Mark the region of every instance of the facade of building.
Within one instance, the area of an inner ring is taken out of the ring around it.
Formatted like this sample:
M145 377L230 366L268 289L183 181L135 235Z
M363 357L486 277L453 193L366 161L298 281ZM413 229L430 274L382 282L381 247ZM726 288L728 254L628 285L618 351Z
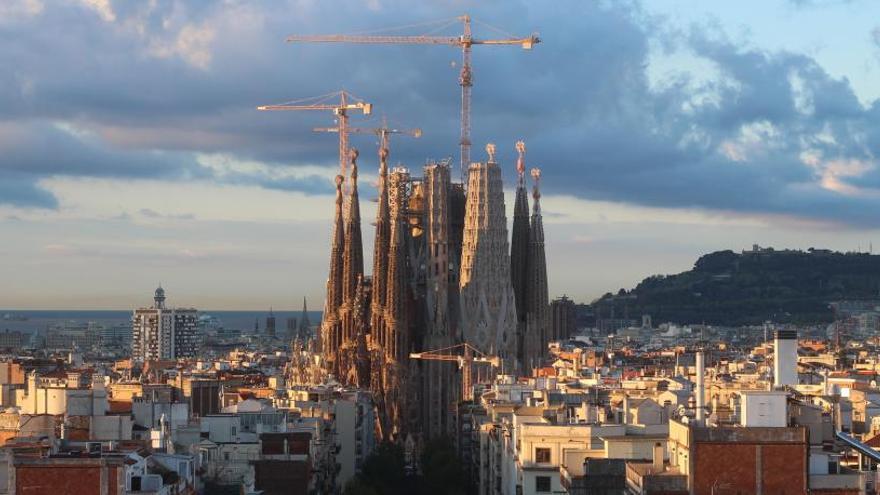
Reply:
M551 329L550 340L564 340L569 338L573 335L577 328L576 321L577 316L575 302L566 296L562 296L550 302L551 324Z
M134 310L132 318L132 358L136 361L143 362L151 360L189 358L197 357L201 341L198 324L198 310L190 308L166 308L165 303L165 292L160 286L155 292L154 305L149 308L142 308Z
M479 349L500 357L508 370L518 369L517 352L517 311L510 270L510 254L500 165L496 162L494 145L488 145L489 159L484 163L474 163L469 168L461 269L459 280L461 311L461 333L464 340Z

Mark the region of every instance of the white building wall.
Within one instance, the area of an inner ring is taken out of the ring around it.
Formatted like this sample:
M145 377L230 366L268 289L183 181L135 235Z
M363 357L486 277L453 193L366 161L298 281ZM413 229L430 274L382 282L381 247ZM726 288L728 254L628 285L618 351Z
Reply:
M91 423L90 439L99 441L122 440L132 440L132 432L133 422L131 418L126 416L92 416Z
M794 386L798 384L797 363L797 339L796 334L792 331L778 331L774 343L774 386L779 387L787 385Z
M740 393L741 399L741 425L749 427L787 427L787 393L783 391L744 391Z
M356 409L356 404L352 401L344 401L340 400L335 403L335 413L336 441L339 451L336 455L336 461L340 466L340 470L337 479L337 486L344 486L355 474L355 446L356 442L355 423L357 418Z

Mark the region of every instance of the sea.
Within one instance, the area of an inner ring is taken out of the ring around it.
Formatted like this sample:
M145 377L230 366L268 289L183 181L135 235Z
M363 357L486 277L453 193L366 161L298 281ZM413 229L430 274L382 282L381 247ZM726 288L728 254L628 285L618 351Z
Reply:
M0 331L19 331L26 333L44 331L51 327L66 326L74 326L90 323L108 327L130 325L132 312L123 310L26 310L0 309ZM266 319L269 315L269 311L249 311L208 310L200 312L200 319L210 322L211 327L252 332L257 329L261 332L265 329ZM301 311L274 311L276 332L283 332L287 327L287 318L296 318L298 323L301 316ZM321 320L321 311L309 311L308 315L311 326L316 326Z

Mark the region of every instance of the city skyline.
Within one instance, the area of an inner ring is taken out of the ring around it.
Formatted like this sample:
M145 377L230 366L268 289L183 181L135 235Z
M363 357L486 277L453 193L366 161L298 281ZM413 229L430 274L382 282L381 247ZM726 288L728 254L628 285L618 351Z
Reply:
M878 226L872 215L878 201L875 124L880 31L868 12L879 7L865 2L780 1L758 9L687 2L635 2L595 5L567 2L499 10L499 3L445 3L405 10L400 2L345 2L352 14L338 20L334 9L316 2L204 3L155 2L138 6L106 1L48 3L22 0L0 6L0 34L16 38L16 46L0 50L0 61L14 69L0 84L9 89L0 101L0 227L3 231L0 304L5 309L53 308L119 309L140 305L160 280L181 305L219 309L297 308L304 294L319 309L323 295L336 160L335 136L310 133L310 128L333 124L327 115L259 114L254 106L331 92L341 86L370 102L396 124L425 129L421 140L392 139L391 160L417 173L428 158L458 157L457 51L446 47L293 46L282 43L285 35L371 30L470 13L477 19L520 35L537 31L545 42L531 52L498 50L475 53L474 160L484 160L483 143L495 142L504 179L508 222L512 221L516 139L527 141L529 166L541 166L550 296L567 295L584 302L653 274L686 271L703 252L761 245L798 248L868 249ZM374 198L378 164L374 138L352 138L361 153L362 197ZM373 228L364 224L364 264L371 267ZM364 200L362 218L375 218L375 205ZM49 33L64 31L63 44ZM477 35L494 31L476 24ZM73 19L76 29L58 29Z

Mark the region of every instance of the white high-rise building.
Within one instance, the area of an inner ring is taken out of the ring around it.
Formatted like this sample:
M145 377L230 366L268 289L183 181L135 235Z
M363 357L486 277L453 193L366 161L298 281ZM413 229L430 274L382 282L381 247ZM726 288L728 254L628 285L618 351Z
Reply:
M778 388L784 386L794 386L798 384L797 361L797 349L798 345L797 336L797 332L793 330L776 330L774 340L774 386Z
M196 357L201 341L198 329L198 310L191 308L166 308L164 288L160 287L155 290L154 305L149 308L142 308L134 310L132 318L132 359L141 363L148 360L186 358Z

